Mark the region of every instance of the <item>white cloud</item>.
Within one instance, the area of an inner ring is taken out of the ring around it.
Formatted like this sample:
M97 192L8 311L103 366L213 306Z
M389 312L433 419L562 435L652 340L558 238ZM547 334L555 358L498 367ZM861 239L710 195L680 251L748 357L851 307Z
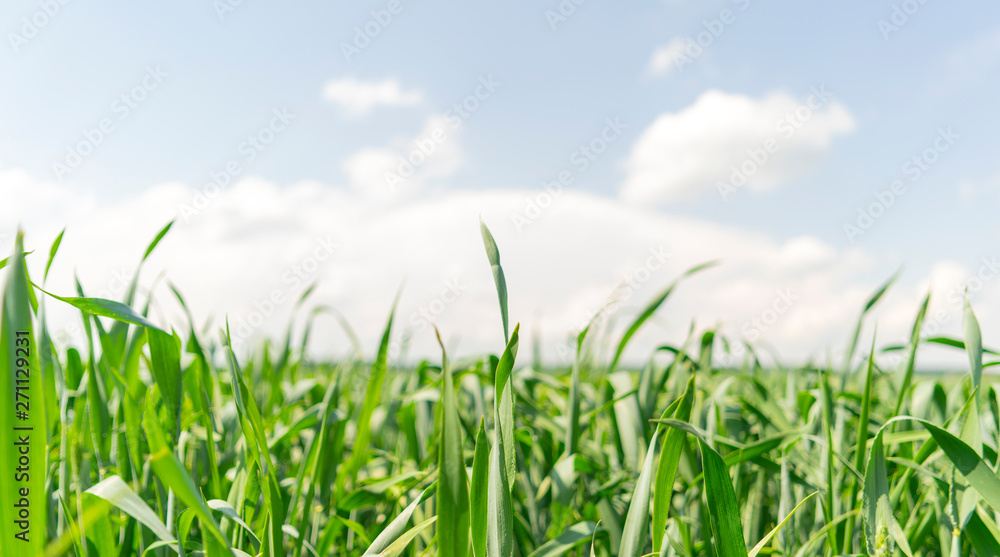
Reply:
M430 180L447 177L456 171L461 163L462 157L454 135L457 129L442 117L431 117L416 137L398 141L388 148L366 148L348 157L342 164L342 168L351 186L357 191L367 197L385 200L406 198L412 195Z
M710 90L699 96L693 105L677 112L661 114L638 138L626 162L627 177L621 189L624 199L641 202L662 202L690 197L706 190L718 191L719 182L730 183L735 170L752 169L745 187L760 191L770 190L807 173L816 166L828 149L833 137L853 131L855 124L852 115L841 103L829 98L823 99L812 93L800 101L786 93L772 93L760 99ZM770 155L763 150L768 139L778 148Z
M719 326L732 339L752 333L792 362L811 356L820 361L843 347L866 297L896 267L858 249L842 251L809 236L780 241L743 229L648 211L623 202L567 190L522 234L517 234L510 218L534 191L458 191L386 206L349 190L308 181L284 186L249 177L232 186L198 216L178 223L146 265L141 283L147 289L161 271L186 296L200 326L210 320L215 331L227 315L234 331L259 321L245 330L276 337L282 335L295 300L312 280L320 282L311 304L331 304L348 316L369 352L373 352L397 288L406 280L397 320L397 340L405 329L413 338L412 354L437 357L431 329L423 325L428 318L436 322L457 356L498 350L503 344L496 295L477 228L480 213L491 227L500 246L509 288L511 323L520 321L525 331L540 329L547 361L556 362L571 333L620 286L621 307L609 323L619 331L637 310L688 266L721 258L722 264L687 280L635 341L626 358L639 361L656 345L682 342L693 319L700 328ZM0 172L0 195L19 200L6 208L25 219L32 272L38 277L50 241L65 224L68 233L49 280L53 292L71 293L75 271L89 293L122 291L117 276L130 276L148 240L195 192L182 184L164 184L127 199L99 204L76 203L89 195L47 196L29 212L27 196L14 197L25 184L23 172ZM897 284L877 313L880 343L903 342L918 305L930 282ZM936 302L946 313L938 334L961 335L960 310L953 307L948 293L976 272L946 261L933 271ZM1000 329L1000 289L1000 281L986 281L976 291L974 300L988 347ZM316 353L344 355L351 347L332 319L319 321L312 337ZM181 329L186 321L162 280L154 292L153 318ZM78 313L50 300L54 335L63 337L79 319ZM651 253L670 254L661 268L650 268ZM275 290L284 300L276 304L267 301ZM870 343L869 327L861 338ZM11 249L9 238L0 248Z
M683 55L688 41L680 37L675 37L666 44L660 46L655 49L647 67L647 74L653 76L668 76L679 68L675 62L678 57Z
M324 85L323 94L325 99L340 105L345 112L352 116L360 116L367 113L376 106L411 106L419 104L423 99L423 94L417 90L404 91L397 79L389 78L380 81L364 82L352 77L348 77L329 81Z

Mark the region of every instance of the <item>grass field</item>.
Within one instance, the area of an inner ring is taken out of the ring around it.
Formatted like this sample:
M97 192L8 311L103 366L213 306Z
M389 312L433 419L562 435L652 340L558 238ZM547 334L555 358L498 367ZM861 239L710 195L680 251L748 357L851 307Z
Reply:
M5 267L0 364L7 379L0 390L0 471L0 556L217 555L519 557L568 555L636 557L651 554L684 556L825 555L1000 556L1000 481L997 474L1000 421L997 392L983 377L984 351L972 307L965 306L963 339L919 337L928 300L914 310L913 336L905 346L876 346L874 339L859 338L863 320L892 282L874 292L850 338L848 368L764 369L749 346L741 366L722 369L711 358L722 338L710 331L645 356L628 351L629 340L657 310L667 312L675 284L653 298L627 329L608 339L586 329L577 336L577 358L570 369L535 369L525 364L516 317L507 315L507 291L497 245L483 224L483 240L497 286L500 315L483 315L480 326L496 329L496 353L451 361L443 348L440 358L403 368L387 358L393 320L387 299L387 322L378 353L351 360L317 363L304 359L312 322L308 290L295 308L299 319L277 343L261 343L251 359L238 360L228 347L224 326L207 335L199 323L154 324L145 318L150 302L136 303L138 272L124 300L112 301L42 291L61 238L31 260L48 257L43 277L27 275L21 237ZM89 343L82 348L55 348L46 328L45 308L66 302L79 309ZM930 342L968 353L969 373L934 376L913 373L920 347ZM875 351L903 354L897 369L879 369ZM596 357L595 345L611 342L610 362ZM634 370L620 364L621 358L649 363ZM169 225L152 241L142 260L153 251ZM698 280L696 267L677 280Z

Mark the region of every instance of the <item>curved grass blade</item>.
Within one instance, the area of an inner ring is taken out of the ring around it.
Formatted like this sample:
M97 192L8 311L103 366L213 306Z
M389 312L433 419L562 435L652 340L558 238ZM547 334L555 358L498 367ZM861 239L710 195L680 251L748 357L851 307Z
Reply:
M910 342L908 346L907 358L904 370L904 375L893 414L893 416L899 415L904 401L910 389L915 367L916 355L920 340L920 334L929 304L930 298L930 292L928 292L923 301L916 317L911 333Z
M597 524L589 521L584 521L572 525L557 537L541 545L527 557L557 557L568 553L575 548L590 540L597 530Z
M500 256L498 248L493 236L484 222L480 217L480 228L485 248L494 278L498 296L501 314L504 333L505 343L509 341L508 328L508 297L506 281L502 267L500 263Z
M748 557L755 557L766 545L768 541L784 527L799 508L819 492L813 492L808 495L797 504L776 526L749 551Z
M143 424L150 449L150 465L153 471L165 486L169 487L183 503L192 509L200 520L203 529L209 533L204 542L209 543L208 536L227 550L231 547L222 533L205 500L201 495L187 471L171 450L164 432L157 416L156 408L153 404L153 397L146 396L146 411L143 417Z
M53 242L49 252L49 256L43 276L43 284L44 284L56 254L57 253L66 230L65 226Z
M175 222L175 220L172 220L160 230L148 246L141 261L145 262L163 238L169 231Z
M413 539L432 524L438 520L437 515L419 524L401 536L381 552L377 554L380 557L399 557Z
M258 548L261 546L261 542L254 532L252 528L243 521L236 510L227 502L222 500L214 499L207 501L207 506L213 510L220 512L227 518L231 520L243 528L251 537Z
M847 371L851 369L851 362L855 353L864 321L865 316L877 303L901 274L903 268L900 268L884 283L873 293L867 301L859 317L850 341L848 345L844 365L845 372L841 391L846 384Z
M238 413L240 426L255 461L261 473L261 489L264 501L262 512L266 513L266 528L262 547L264 555L279 555L283 550L284 533L282 527L285 521L286 512L283 495L279 485L266 436L265 424L255 400L245 381L233 351L228 321L227 320L225 333L228 361L232 382L232 390Z
M93 315L110 318L117 321L141 326L166 333L166 331L136 312L130 307L119 302L99 298L83 297L64 297L53 294L33 284L38 290L51 297L69 304L86 313Z
M708 444L703 433L689 423L668 419L662 419L657 422L686 432L696 437L701 450L705 491L714 541L715 552L718 557L748 557L746 544L743 538L743 529L735 491L725 461L718 452Z
M86 490L86 493L99 497L107 501L151 530L161 541L172 544L177 542L157 515L119 476L109 476L99 483ZM176 553L178 547L171 546Z
M390 546L404 535L406 531L406 527L418 505L429 498L435 493L436 485L432 485L428 487L416 498L394 519L389 524L375 539L364 553L363 556L383 554Z
M653 548L661 547L669 513L674 484L685 437L684 431L672 427L667 432L661 449L654 486L652 528ZM692 373L679 404L673 415L674 419L684 422L689 420L694 399L695 383L695 377Z
M613 373L629 341L641 327L656 311L666 300L682 280L698 272L712 267L718 264L718 261L711 261L696 266L689 269L683 273L673 282L649 303L632 323L623 335L618 344L611 364L609 365L608 374Z

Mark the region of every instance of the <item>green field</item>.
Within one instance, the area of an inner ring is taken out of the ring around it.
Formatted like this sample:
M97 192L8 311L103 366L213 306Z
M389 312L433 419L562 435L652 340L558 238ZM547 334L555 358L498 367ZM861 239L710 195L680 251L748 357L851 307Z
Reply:
M537 369L528 362L515 315L507 317L507 290L497 244L483 224L484 246L497 286L499 309L476 325L496 331L496 353L459 359L437 358L404 367L388 358L394 306L386 299L387 322L378 352L343 361L307 361L305 347L325 343L310 332L315 312L305 291L284 339L261 343L248 360L230 351L224 323L207 332L201 323L154 323L147 319L150 300L137 301L138 272L123 301L88 298L82 285L76 293L48 292L45 282L62 235L47 252L25 254L20 234L13 255L5 261L1 348L4 383L0 390L0 471L0 556L220 555L517 557L584 556L923 555L1000 556L1000 481L997 474L1000 421L997 392L983 377L984 351L973 309L966 303L962 339L920 337L929 298L914 309L913 335L905 346L884 346L860 335L864 321L892 281L873 293L854 331L847 331L849 367L762 368L751 345L738 367L713 365L713 355L725 341L711 330L645 355L629 349L629 341L655 312L669 312L674 287L699 278L695 267L654 298L621 332L578 334L576 361L570 368ZM77 308L89 343L80 348L55 348L47 330L46 307L67 303ZM947 375L914 374L919 349L929 343L968 353L969 372ZM894 350L902 356L897 368L881 369L873 356ZM140 257L144 262L170 227L166 226ZM595 356L602 345L612 346L610 359Z

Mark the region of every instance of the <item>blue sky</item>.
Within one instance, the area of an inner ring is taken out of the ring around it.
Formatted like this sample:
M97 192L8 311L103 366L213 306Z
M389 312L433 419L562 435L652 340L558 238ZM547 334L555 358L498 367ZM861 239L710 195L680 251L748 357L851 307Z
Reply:
M0 150L0 171L7 171L7 188L21 187L0 223L6 231L20 222L44 235L62 227L51 214L87 229L86 216L56 206L71 199L113 219L124 211L150 206L167 221L172 210L152 201L183 188L196 192L230 161L239 158L241 170L225 194L233 204L257 190L235 187L240 180L260 181L277 200L326 195L364 205L364 214L398 223L400 213L461 205L469 215L450 214L474 235L475 218L506 203L515 208L492 217L497 234L521 237L509 217L566 168L575 174L557 213L570 220L596 218L590 213L571 215L569 196L581 195L585 205L639 213L653 227L678 222L720 227L779 247L806 237L809 253L833 253L817 277L847 277L816 292L817 307L833 304L832 291L864 292L904 264L903 284L917 291L938 272L959 283L995 252L1000 178L995 135L1000 119L995 100L1000 80L1000 6L985 2L692 2L610 3L597 0L468 4L398 0L391 19L361 51L345 58L344 47L391 2L277 4L246 0L228 11L211 2L107 5L69 2L50 18L38 15L47 2L15 1L0 8L5 43L0 53ZM481 77L500 84L443 144L401 195L380 191L385 160L412 152L411 140L427 135L453 105L473 94ZM261 220L251 199L211 218L216 227L242 230L249 226L317 236L289 200L288 210ZM779 157L725 201L716 184L768 135L782 142ZM810 89L822 86L834 96L790 138L761 129L808 100ZM58 179L53 165L107 117L115 125L76 169ZM844 230L897 178L908 188L852 242ZM275 109L295 116L253 160L245 160L239 145L270 122ZM626 126L582 172L575 172L572 153L601 134L609 118ZM903 165L932 145L941 129L956 138L914 182ZM612 268L629 264L612 258L634 239L639 255L654 243L635 230L608 241L600 262ZM141 85L150 67L166 75L123 117L114 100ZM714 28L717 32L684 67L677 67L679 47ZM573 277L570 290L580 293L616 284L611 276ZM362 254L341 263L342 274L360 279L375 270ZM184 276L181 241L162 255L161 266ZM740 324L774 296L759 294L761 301L717 318ZM835 344L842 317L831 316L815 338ZM132 217L143 239L161 223L148 214ZM330 287L328 301L349 306L360 295ZM239 253L232 245L201 240L207 253ZM915 311L911 295L898 301L901 324ZM761 278L761 293L780 281L814 282L797 274L794 278ZM524 250L547 240L561 246L573 239L553 236L526 241ZM321 271L323 280L346 281L335 266ZM46 20L33 37L21 18ZM625 194L643 168L648 185ZM672 243L694 243L686 227ZM727 249L710 243L704 253L730 253L732 242ZM205 230L189 225L190 239L204 238ZM413 271L389 269L392 283ZM434 293L441 277L430 277L424 290ZM695 167L680 178L673 173L690 163ZM88 247L81 241L75 256L86 257ZM339 98L327 93L331 83L339 84ZM417 277L413 305L423 297ZM364 296L386 300L391 294L371 292ZM342 229L345 236L376 233ZM240 310L216 306L214 314ZM708 152L709 163L691 163ZM50 207L36 197L53 196Z

